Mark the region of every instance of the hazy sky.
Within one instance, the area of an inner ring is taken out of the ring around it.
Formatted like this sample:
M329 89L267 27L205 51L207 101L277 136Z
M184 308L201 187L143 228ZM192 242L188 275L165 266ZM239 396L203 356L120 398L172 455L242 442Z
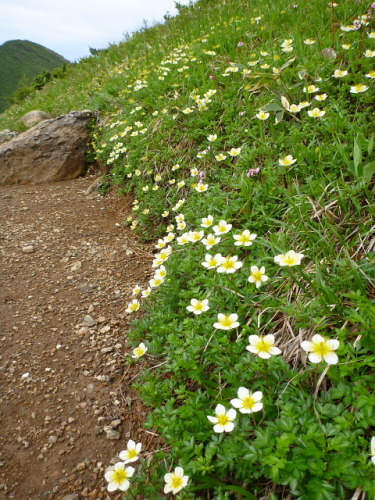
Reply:
M117 43L122 41L124 33L132 33L143 25L143 20L148 20L148 25L152 25L153 21L163 21L163 16L167 11L173 16L177 13L174 0L0 0L0 45L9 40L21 39L38 43L58 53L71 61L90 55L89 47L98 49L108 47L109 43ZM190 0L178 0L179 4L188 5Z

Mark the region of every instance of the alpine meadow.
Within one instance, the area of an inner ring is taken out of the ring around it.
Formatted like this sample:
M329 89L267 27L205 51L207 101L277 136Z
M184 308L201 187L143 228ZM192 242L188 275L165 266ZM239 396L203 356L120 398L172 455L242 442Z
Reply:
M375 335L374 274L375 72L375 4L365 0L312 1L198 0L185 7L176 3L179 15L125 37L123 42L95 52L0 114L0 128L18 129L21 115L36 108L57 116L73 110L93 109L99 118L92 124L90 160L105 165L101 193L115 189L132 199L132 213L123 221L139 238L140 245L153 250L153 260L148 288L135 287L132 301L121 305L132 320L132 329L124 334L132 346L123 365L138 363L140 372L134 383L150 412L145 427L163 438L163 448L149 451L131 439L104 473L110 490L125 498L159 499L174 496L179 499L338 500L375 500Z

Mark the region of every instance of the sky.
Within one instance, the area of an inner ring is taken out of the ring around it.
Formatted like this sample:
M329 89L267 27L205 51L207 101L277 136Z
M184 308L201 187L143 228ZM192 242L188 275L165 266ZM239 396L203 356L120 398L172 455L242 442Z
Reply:
M110 43L118 43L122 41L125 33L132 33L143 26L143 21L146 20L148 26L152 26L154 21L163 22L163 16L168 12L173 16L177 14L174 0L0 0L0 45L9 40L28 40L44 46L56 52L73 62L90 55L89 47L97 49L107 48ZM189 0L177 0L181 5L189 5Z

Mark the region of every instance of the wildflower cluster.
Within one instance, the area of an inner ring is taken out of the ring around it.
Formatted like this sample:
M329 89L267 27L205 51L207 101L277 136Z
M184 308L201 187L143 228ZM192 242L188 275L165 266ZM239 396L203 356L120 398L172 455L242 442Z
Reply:
M126 490L132 482L131 494L153 499L161 495L164 475L164 495L182 492L183 498L237 496L342 499L375 494L373 483L374 441L373 363L374 359L371 251L372 180L375 171L372 105L374 85L374 7L357 1L291 3L286 0L268 3L227 0L223 2L196 2L188 7L179 6L180 16L141 32L104 54L78 66L91 84L61 82L63 93L55 94L59 81L53 84L47 109L79 109L72 97L80 93L79 107L99 110L102 118L94 127L92 146L97 159L109 172L101 189L103 194L111 183L127 194L131 209L125 222L144 244L151 244L152 259L148 280L136 286L123 307L128 319L136 317L127 336L132 346L126 361L139 364L137 388L148 406L154 409L145 424L165 437L169 451L135 471L128 457L138 445L130 445L106 473L109 490Z
M105 473L105 478L108 483L107 488L109 492L113 492L117 490L124 492L128 490L130 486L130 478L132 478L135 472L135 468L126 464L135 462L139 459L142 448L142 443L136 443L132 440L129 440L127 444L127 448L119 453L118 455L121 461L116 463L112 466L108 467ZM175 495L188 484L189 477L185 475L182 467L176 467L173 472L165 474L164 478L165 484L164 489L164 493L172 492Z

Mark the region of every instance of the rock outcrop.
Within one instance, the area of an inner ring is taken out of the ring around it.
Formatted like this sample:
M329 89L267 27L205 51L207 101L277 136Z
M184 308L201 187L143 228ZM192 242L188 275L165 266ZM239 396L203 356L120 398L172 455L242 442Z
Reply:
M55 119L46 120L6 142L0 145L0 184L5 185L21 183L37 184L77 178L86 170L86 155L89 136L88 122L93 118L93 113L89 111L75 111Z
M0 144L4 142L8 141L12 139L18 135L17 132L12 131L8 129L5 129L0 131Z
M51 117L50 115L42 111L38 110L33 110L23 115L20 121L28 128L29 128L36 125L41 122L47 119L50 119Z

